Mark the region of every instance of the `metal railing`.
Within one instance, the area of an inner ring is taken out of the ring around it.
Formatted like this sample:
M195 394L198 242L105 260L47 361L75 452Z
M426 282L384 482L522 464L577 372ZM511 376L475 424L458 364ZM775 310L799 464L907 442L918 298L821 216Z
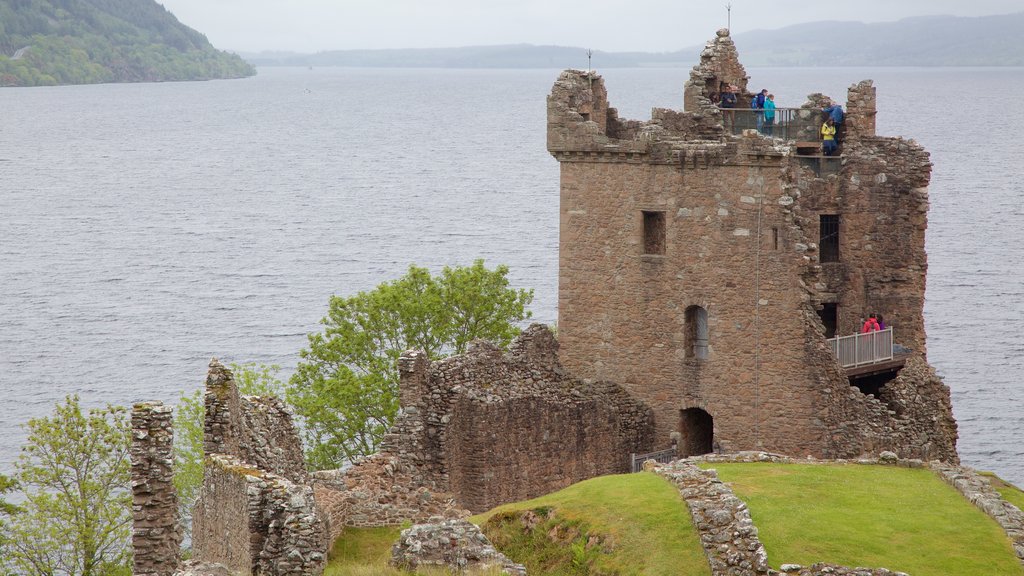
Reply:
M763 109L737 108L722 108L723 120L724 127L734 135L742 134L743 130L752 129L757 130L763 134L782 139L801 141L820 141L820 130L825 118L820 110L811 108L776 108L774 118L770 122Z
M886 361L894 359L892 327L883 330L833 338L827 341L843 368L857 367Z
M643 470L643 463L650 459L660 463L669 463L677 458L677 448L674 446L668 449L644 454L631 453L631 472L635 473Z

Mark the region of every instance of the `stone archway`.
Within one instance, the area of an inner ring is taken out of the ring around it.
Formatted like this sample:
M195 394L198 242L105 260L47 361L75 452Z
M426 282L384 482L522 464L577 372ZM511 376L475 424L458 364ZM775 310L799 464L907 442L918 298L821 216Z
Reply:
M689 408L681 411L680 416L680 438L679 453L681 457L687 457L711 453L713 449L713 418L709 413L700 408Z

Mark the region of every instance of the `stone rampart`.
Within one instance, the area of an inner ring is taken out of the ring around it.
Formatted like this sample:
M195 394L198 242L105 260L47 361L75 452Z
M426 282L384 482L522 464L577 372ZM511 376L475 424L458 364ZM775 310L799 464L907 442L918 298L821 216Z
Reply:
M473 511L483 511L502 503L535 497L597 475L628 471L629 453L649 451L654 441L651 410L613 383L576 381L562 367L557 356L558 344L546 326L533 325L515 340L506 354L489 343L476 342L467 354L428 364L420 353L406 353L400 362L403 413L382 446L382 452L397 455L442 490L452 493L460 505Z
M173 428L172 409L158 402L137 403L133 408L131 420L132 432L131 458L132 468L133 530L132 534L133 560L133 573L137 576L168 576L178 570L182 532L178 517L178 501L173 482Z

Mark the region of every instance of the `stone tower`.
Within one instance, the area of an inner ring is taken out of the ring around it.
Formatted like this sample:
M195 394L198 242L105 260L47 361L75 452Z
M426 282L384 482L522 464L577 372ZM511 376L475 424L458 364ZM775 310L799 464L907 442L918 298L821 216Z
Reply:
M816 139L826 97L816 93L799 109L779 110L775 132L757 131L749 107L726 117L708 98L723 82L740 86L739 102L750 101L745 74L727 30L708 43L684 90L686 111L655 109L648 122L619 120L599 75L570 69L561 74L548 98L548 150L560 163L559 337L562 361L573 373L585 378L616 381L655 409L657 448L668 447L678 432L680 455L751 449L837 459L892 449L902 456L956 460L956 424L952 416L948 390L927 363L922 312L927 264L924 247L930 166L928 153L912 141L875 135L875 89L869 80L850 88L840 157L821 157ZM856 333L868 312L884 313L905 353L870 370L843 368L826 337Z

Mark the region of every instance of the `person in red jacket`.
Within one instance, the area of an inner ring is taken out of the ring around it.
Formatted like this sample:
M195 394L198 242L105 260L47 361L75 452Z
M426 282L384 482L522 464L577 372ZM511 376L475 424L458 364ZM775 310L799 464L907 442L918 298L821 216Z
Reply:
M870 314L867 320L863 323L862 333L867 333L880 330L880 326L876 318L876 314Z

